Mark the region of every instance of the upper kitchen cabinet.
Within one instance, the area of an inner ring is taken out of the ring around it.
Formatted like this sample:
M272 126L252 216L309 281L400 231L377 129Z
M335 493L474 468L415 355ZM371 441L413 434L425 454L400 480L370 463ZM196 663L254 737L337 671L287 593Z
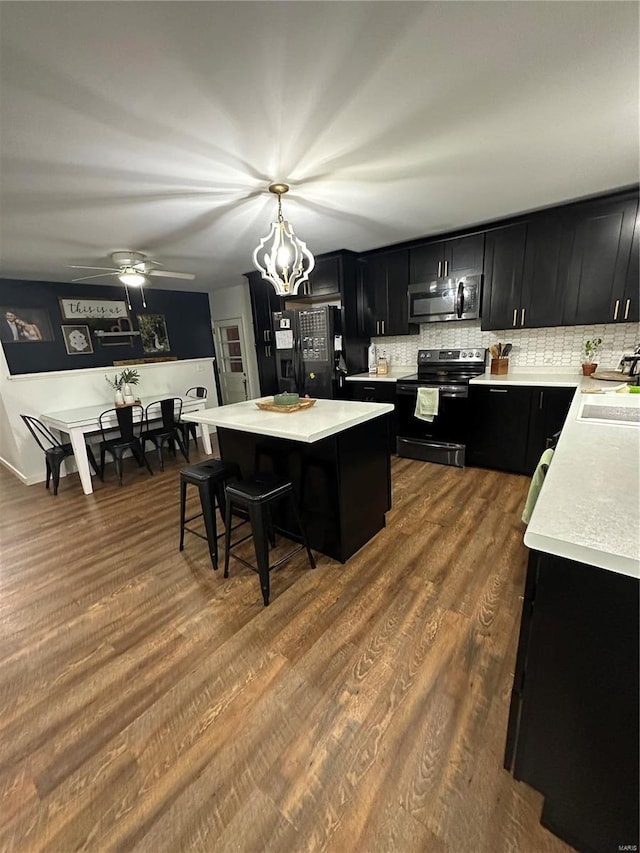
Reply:
M372 255L362 260L362 284L364 312L363 317L364 322L363 334L367 336L393 336L419 333L419 326L409 323L408 316L409 250L404 249L391 252Z
M639 274L640 254L640 210L636 216L630 261L627 273L625 290L622 307L619 312L620 318L623 322L638 322L640 319L640 311L639 307L640 299L640 278Z
M485 239L484 232L464 237L454 238L449 240L432 242L410 249L409 254L409 283L423 283L449 276L481 274L483 270Z
M520 318L522 307L522 291L527 224L520 224L497 229L488 233L486 237L485 256L485 270L481 318L481 329L507 329L516 324Z
M634 193L573 206L567 236L570 248L566 281L563 320L563 325L586 325L600 323L638 321L638 291L637 258L631 258L638 210L638 195Z
M308 280L303 283L296 295L296 299L303 297L323 297L340 296L342 290L341 286L343 278L342 258L340 253L316 257L314 268L311 273Z
M545 214L534 217L529 221L489 231L486 238L484 290L482 316L482 329L503 329L559 325L562 311L562 291L560 284L563 250L563 218L558 214Z

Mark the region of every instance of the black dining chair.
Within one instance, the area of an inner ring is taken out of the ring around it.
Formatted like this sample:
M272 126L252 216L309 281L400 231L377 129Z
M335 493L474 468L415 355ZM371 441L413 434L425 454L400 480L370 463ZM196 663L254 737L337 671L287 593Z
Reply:
M183 421L179 421L179 427L184 443L188 450L191 437L197 446L197 424L193 422ZM208 392L207 388L203 386L193 386L186 391L184 396L197 399L206 399Z
M186 461L189 462L188 450L183 439L179 425L182 412L182 401L180 397L162 399L149 404L145 409L144 422L144 428L142 434L142 447L144 452L147 441L151 441L156 448L161 471L164 471L164 461L163 448L166 443L171 453L175 456L175 445L178 446Z
M141 441L144 411L141 405L132 405L113 408L102 412L98 420L102 438L99 446L100 450L100 473L104 477L105 458L107 452L113 457L120 484L122 487L122 460L125 452L129 449L141 468L144 464L152 476L154 474L144 454ZM114 419L117 424L118 435L114 435L115 424Z
M75 455L71 443L61 443L45 425L38 418L22 414L20 416L38 445L45 455L46 461L46 488L49 489L50 481L53 477L53 493L57 496L59 484L61 464L65 459ZM91 446L87 442L86 446L88 459L95 473L102 479L102 475L98 468Z

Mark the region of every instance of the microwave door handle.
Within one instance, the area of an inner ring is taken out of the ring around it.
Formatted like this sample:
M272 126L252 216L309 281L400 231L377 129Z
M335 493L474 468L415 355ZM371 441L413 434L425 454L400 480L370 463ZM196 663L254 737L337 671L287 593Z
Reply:
M457 297L457 304L456 309L457 317L461 319L464 309L464 285L463 281L460 281L458 286Z

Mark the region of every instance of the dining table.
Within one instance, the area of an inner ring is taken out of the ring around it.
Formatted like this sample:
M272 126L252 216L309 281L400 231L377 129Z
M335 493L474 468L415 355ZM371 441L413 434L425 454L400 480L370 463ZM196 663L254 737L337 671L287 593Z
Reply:
M86 436L100 432L99 418L102 413L114 407L103 403L65 410L43 413L39 417L50 428L68 435L74 454L83 490L86 495L93 494L92 479L86 445ZM182 399L182 414L194 412L207 407L207 401L203 398L195 398L167 394L139 401L143 409L152 402L172 396ZM209 428L206 423L199 423L199 432L205 452L210 456L212 452ZM117 420L114 413L106 422L107 426L117 427Z

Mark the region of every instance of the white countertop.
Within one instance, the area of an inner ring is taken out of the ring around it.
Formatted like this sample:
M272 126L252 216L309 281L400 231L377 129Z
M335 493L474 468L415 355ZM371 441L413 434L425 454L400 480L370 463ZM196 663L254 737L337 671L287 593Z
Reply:
M633 577L640 577L640 424L581 419L583 406L616 408L640 410L640 394L611 392L615 384L577 376L574 383L579 385L523 541L529 548L574 560ZM607 393L595 394L582 391L607 388ZM546 384L539 379L526 384Z
M313 407L290 413L265 411L258 408L255 400L209 409L183 416L183 420L187 420L245 432L309 443L320 440L393 411L395 406L389 404L317 399ZM273 400L269 397L260 400Z
M414 365L398 365L389 369L388 374L374 374L364 373L347 376L345 381L378 382L395 382L398 380L415 374L418 368Z

